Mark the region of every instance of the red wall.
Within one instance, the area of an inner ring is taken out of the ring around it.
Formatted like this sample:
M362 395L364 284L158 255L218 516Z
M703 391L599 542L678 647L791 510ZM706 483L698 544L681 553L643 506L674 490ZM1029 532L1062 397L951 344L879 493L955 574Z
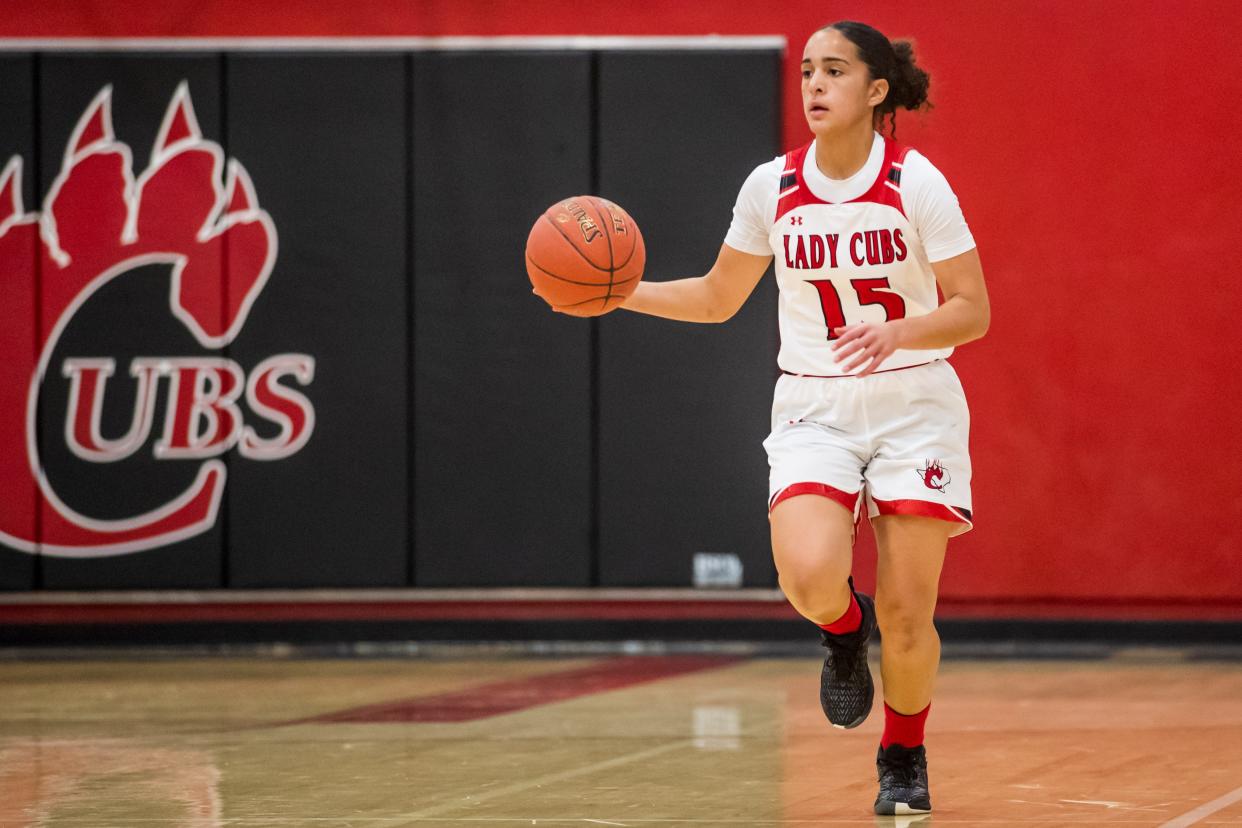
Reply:
M901 117L898 136L922 149L953 182L976 236L991 289L994 313L991 334L954 357L972 403L977 530L953 544L943 588L947 598L1098 598L1134 602L1224 602L1242 609L1242 433L1239 429L1242 291L1233 285L1240 179L1236 136L1242 133L1242 109L1231 91L1242 76L1242 55L1233 38L1242 27L1242 5L1228 0L1145 4L1068 0L915 4L890 0L833 3L788 0L776 6L745 1L662 4L657 15L635 4L515 3L449 0L332 3L284 2L259 10L251 0L185 2L134 0L115 18L111 0L44 0L0 15L0 37L105 36L631 34L784 34L789 40L785 135L790 146L808 138L798 107L796 65L807 33L834 18L862 18L891 36L914 36L920 61L932 72L935 108L927 117ZM722 236L729 215L718 215Z

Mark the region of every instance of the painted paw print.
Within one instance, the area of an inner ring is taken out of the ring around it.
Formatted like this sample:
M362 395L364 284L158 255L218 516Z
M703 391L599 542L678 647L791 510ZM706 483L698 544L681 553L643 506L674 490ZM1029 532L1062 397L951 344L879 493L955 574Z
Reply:
M277 236L270 216L260 208L248 174L237 160L226 160L220 145L203 138L185 82L175 90L156 138L149 166L135 178L130 147L115 138L111 113L111 86L100 91L78 121L41 211L26 213L22 203L22 158L13 157L0 174L0 286L0 346L7 359L0 361L0 485L15 487L13 491L0 491L0 539L18 548L33 549L35 514L41 513L43 547L158 542L157 538L185 533L215 513L223 482L223 470L205 464L194 484L176 500L177 507L118 521L83 521L67 512L41 474L35 432L35 399L57 341L76 311L104 284L142 265L171 265L170 311L205 348L218 349L234 340L270 274L277 255Z

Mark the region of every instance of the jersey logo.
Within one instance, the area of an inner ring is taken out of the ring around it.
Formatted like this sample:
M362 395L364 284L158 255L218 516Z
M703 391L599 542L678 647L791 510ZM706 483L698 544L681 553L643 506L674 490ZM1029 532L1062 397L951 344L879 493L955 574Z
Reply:
M803 225L803 216L790 216L790 225Z
M944 492L951 481L951 476L939 460L925 460L925 465L923 469L915 469L916 473L920 478L926 487L939 491Z

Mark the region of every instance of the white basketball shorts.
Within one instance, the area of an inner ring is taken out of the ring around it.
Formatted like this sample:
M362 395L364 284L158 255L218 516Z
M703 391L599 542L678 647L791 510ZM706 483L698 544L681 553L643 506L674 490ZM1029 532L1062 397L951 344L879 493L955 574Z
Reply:
M942 359L925 364L876 373L865 377L814 377L784 374L776 382L772 412L772 432L764 442L770 465L769 511L785 498L800 494L819 494L835 500L859 516L862 494L870 518L882 515L920 515L958 523L954 536L972 529L971 466L968 450L969 413L962 386L952 366Z

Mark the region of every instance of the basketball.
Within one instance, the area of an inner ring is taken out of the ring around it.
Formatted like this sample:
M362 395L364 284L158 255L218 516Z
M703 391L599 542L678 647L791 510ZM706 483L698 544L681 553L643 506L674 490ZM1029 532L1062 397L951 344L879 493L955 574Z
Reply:
M645 248L640 230L630 215L618 205L597 196L585 195L562 200L547 209L536 221L529 234L525 251L527 272L535 292L557 311L579 316L597 316L619 307L638 285L645 265Z

